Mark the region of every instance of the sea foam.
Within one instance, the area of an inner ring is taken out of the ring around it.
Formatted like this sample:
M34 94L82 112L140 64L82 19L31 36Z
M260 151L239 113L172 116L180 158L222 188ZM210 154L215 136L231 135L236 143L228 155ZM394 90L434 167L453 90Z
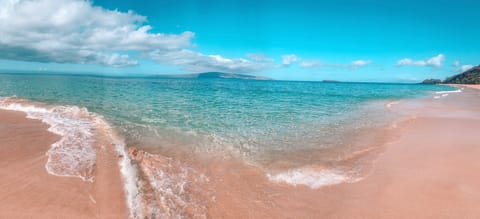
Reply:
M96 158L96 154L93 145L93 126L88 111L84 108L73 106L41 106L37 104L30 103L27 101L15 98L0 98L0 109L19 111L27 113L27 118L40 120L50 126L48 130L49 131L60 136L60 140L54 143L47 152L48 159L45 167L48 173L58 176L78 177L86 181L93 182L94 178L93 172Z
M399 101L390 101L392 102L388 102L386 105L386 108L389 109L390 109L395 105L399 104L401 102Z
M126 195L126 199L130 212L130 218L141 218L138 213L141 208L141 201L138 195L139 194L137 172L130 159L126 150L126 146L122 138L118 137L111 126L104 120L102 116L90 112L85 108L74 106L50 106L12 97L0 97L0 109L10 110L24 112L27 114L27 118L40 120L50 126L49 131L60 136L60 140L52 144L50 148L47 152L48 159L45 165L46 171L50 174L58 176L73 177L79 177L85 181L94 182L94 171L96 159L96 153L94 147L94 131L101 128L107 136L109 141L114 145L117 153L120 157L119 164L124 183L124 188Z
M299 185L304 185L309 187L313 189L317 189L324 186L333 185L342 183L347 182L355 182L359 180L358 178L355 178L344 172L339 170L331 169L317 170L310 168L298 168L274 174L266 174L270 181L281 183L285 183L296 186Z
M434 93L438 95L434 95L433 98L435 99L439 99L443 97L447 97L449 94L454 93L461 93L463 89L464 88L450 91L438 91Z
M463 91L460 89L456 89L458 90L446 91L440 91L434 92L437 94L441 94L456 93L460 93Z
M120 158L119 161L120 171L122 175L124 186L125 195L130 217L135 219L139 218L143 218L142 207L142 203L138 181L138 176L137 167L134 166L129 156L127 151L127 147L123 138L119 137L111 126L100 116L96 116L95 119L97 125L105 131L107 136L113 145L115 145L115 149Z

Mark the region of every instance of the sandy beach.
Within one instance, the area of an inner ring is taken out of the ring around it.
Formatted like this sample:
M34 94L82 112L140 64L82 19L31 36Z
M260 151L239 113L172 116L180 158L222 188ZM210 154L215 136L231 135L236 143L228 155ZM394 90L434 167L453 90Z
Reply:
M417 110L411 119L398 124L397 133L398 139L386 145L383 152L374 163L374 169L365 179L357 183L346 184L324 188L323 192L324 197L329 200L326 204L324 209L330 209L328 214L322 214L326 217L336 218L476 218L480 216L478 205L480 201L480 177L477 173L480 166L478 159L480 152L480 137L477 132L480 128L480 110L479 91L466 89L463 93L447 97L438 101L429 101L419 108L413 107ZM399 110L411 113L411 106L399 106Z
M449 84L447 85L458 87L463 87L476 89L480 89L480 84Z
M206 215L210 218L477 218L480 214L477 204L480 200L480 177L477 173L480 165L477 158L480 154L478 130L480 129L480 103L478 90L466 88L460 93L442 93L440 98L431 97L404 101L391 108L401 115L401 119L388 130L388 143L378 148L373 156L369 156L371 169L360 181L327 186L315 189L302 185L295 186L270 181L260 169L238 162L221 160L196 163L190 158L175 157L180 163L187 164L208 177L208 184L185 184L186 190L190 192L188 196L197 203L207 206ZM156 162L171 162L166 158L137 151L131 157L147 170ZM214 200L205 199L205 194L213 195ZM212 192L199 194L199 190ZM170 171L175 169L169 168L164 171ZM193 205L192 210L199 206Z
M480 201L480 163L477 159L480 155L480 111L479 90L464 88L463 92L445 95L438 99L427 98L404 101L391 109L402 115L402 119L392 126L389 135L393 136L379 151L372 161L371 170L358 182L345 183L313 189L302 185L296 186L270 181L261 170L238 162L221 160L196 166L197 172L209 177L207 181L196 181L195 188L188 183L184 186L186 200L197 200L196 205L184 206L187 219L203 212L209 218L415 218L476 218L480 216L478 205ZM0 111L0 148L0 170L2 174L0 185L0 218L128 218L120 173L118 169L118 158L107 143L98 140L97 144L106 147L98 147L94 182L90 183L74 178L52 176L45 171L46 151L59 138L46 130L48 126L36 120L25 119L25 114L11 111ZM139 165L145 176L155 170L146 168L153 165L159 167L168 164L166 171L178 172L174 165L178 162L161 156L149 155L141 151L131 151L130 155ZM165 204L161 193L151 193L150 203ZM147 188L152 192L156 187L151 185ZM205 190L213 199L205 197Z
M445 96L440 99L425 99L409 101L398 105L394 109L404 114L405 118L393 127L390 133L392 137L388 143L380 148L381 152L373 161L372 170L358 182L340 184L314 189L301 185L297 186L272 183L257 169L237 164L213 164L209 168L216 176L221 175L222 179L212 181L217 189L215 193L216 202L209 206L209 215L213 218L264 218L268 217L279 218L475 218L480 216L478 205L480 198L480 177L477 173L480 166L478 159L480 155L480 137L477 132L480 128L480 103L478 99L480 92L472 89L465 89L462 93Z
M95 173L95 179L94 183L83 181L79 178L53 176L47 173L45 166L47 159L46 153L52 143L59 140L59 137L47 131L49 126L37 120L26 119L24 113L0 110L0 171L1 175L0 186L0 218L127 218L128 214L124 197L123 186L117 164L117 157L111 152L106 149L99 149L97 153L97 163Z

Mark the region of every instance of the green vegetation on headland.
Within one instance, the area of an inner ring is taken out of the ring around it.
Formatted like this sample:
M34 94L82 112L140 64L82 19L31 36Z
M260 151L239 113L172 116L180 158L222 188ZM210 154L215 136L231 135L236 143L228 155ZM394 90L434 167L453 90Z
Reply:
M480 65L475 67L474 67L462 73L448 78L443 81L439 79L427 79L422 82L422 84L441 84L439 83L448 84L480 84Z
M480 84L480 65L475 67L474 67L460 74L448 78L442 83L457 84Z

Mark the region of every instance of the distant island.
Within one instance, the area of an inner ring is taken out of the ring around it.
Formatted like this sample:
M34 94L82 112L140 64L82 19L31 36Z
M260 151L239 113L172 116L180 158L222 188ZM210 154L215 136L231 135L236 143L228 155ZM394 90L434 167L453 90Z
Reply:
M442 80L438 79L427 79L423 81L422 80L422 84L441 84L442 82Z
M219 72L205 72L203 73L186 74L174 75L157 75L154 77L161 78L196 78L203 79L201 78L224 79L230 79L251 80L273 80L273 79L265 77L252 75L244 74L229 73Z
M422 82L422 84L442 84L440 83L447 84L480 84L480 65L479 65L459 74L455 75L444 80L443 81L439 79L427 79Z

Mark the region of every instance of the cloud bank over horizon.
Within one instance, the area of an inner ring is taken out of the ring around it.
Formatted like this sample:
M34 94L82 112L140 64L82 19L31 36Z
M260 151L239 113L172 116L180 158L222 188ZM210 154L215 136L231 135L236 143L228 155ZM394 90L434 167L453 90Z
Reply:
M135 13L131 11L123 12L116 10L108 10L101 7L92 5L90 1L76 0L38 0L34 1L24 0L0 0L0 31L3 35L0 39L0 58L9 60L52 63L85 64L96 64L120 68L139 65L138 59L149 59L161 64L178 66L188 71L200 72L205 71L217 71L243 73L254 73L267 69L278 68L273 59L261 54L248 54L246 58L228 58L218 54L213 55L205 54L193 50L193 40L195 33L188 31L176 34L153 33L151 25L146 25L147 17ZM284 54L281 63L283 67L289 67L297 62L303 68L310 68L320 66L321 62L317 60L303 60L295 54ZM370 63L360 60L352 62L351 67L362 67Z
M274 78L306 80L318 80L326 77L342 80L384 80L395 79L402 75L421 75L417 77L440 77L470 68L476 63L475 52L479 50L472 48L466 52L446 35L434 35L434 29L420 29L415 32L424 31L425 40L435 36L437 41L422 41L423 39L409 38L414 32L397 30L392 32L383 31L377 36L371 32L384 28L382 21L372 20L354 36L349 35L349 27L356 27L357 23L349 19L341 20L342 13L327 14L322 13L338 6L337 2L313 3L310 7L295 11L290 10L296 5L280 5L276 8L250 1L245 7L260 7L258 11L246 15L241 13L238 8L220 4L212 4L205 8L208 13L198 14L198 7L190 7L187 0L179 0L166 4L155 2L139 4L132 0L123 1L103 0L94 1L84 0L0 0L0 60L3 70L27 69L33 71L40 69L75 72L80 71L99 72L109 74L163 74L196 73L210 71L257 74ZM356 12L347 16L355 17L365 14L361 11L370 10L374 14L380 5L374 4L371 8L355 5L351 6ZM460 60L456 66L447 68L444 64L447 56L453 60ZM340 25L347 27L334 33L328 31ZM390 16L403 17L396 8ZM410 24L408 20L398 20L397 25ZM288 20L282 15L296 15ZM437 24L437 20L430 20L431 25ZM450 28L442 24L439 28ZM419 53L425 56L418 58Z
M17 0L13 1L3 0L0 3L0 31L2 35L0 39L0 58L25 61L107 65L117 67L122 67L136 65L138 61L131 57L130 52L141 52L155 48L169 51L189 46L194 35L192 32L184 32L180 34L150 34L151 26L142 24L146 21L146 17L130 12L125 13L117 11L106 10L100 7L92 6L90 2L74 0L41 0L35 1Z
M93 6L91 2L80 0L39 0L35 1L21 0L0 0L0 31L2 35L0 39L0 59L23 61L80 64L96 64L117 67L123 67L134 66L138 64L138 58L150 59L162 64L179 66L187 70L200 71L256 72L268 67L268 62L256 59L250 60L242 58L232 59L217 55L207 55L191 50L194 33L187 31L177 34L151 33L151 25L145 25L147 18L130 11L122 12L115 10L108 10L97 6Z

